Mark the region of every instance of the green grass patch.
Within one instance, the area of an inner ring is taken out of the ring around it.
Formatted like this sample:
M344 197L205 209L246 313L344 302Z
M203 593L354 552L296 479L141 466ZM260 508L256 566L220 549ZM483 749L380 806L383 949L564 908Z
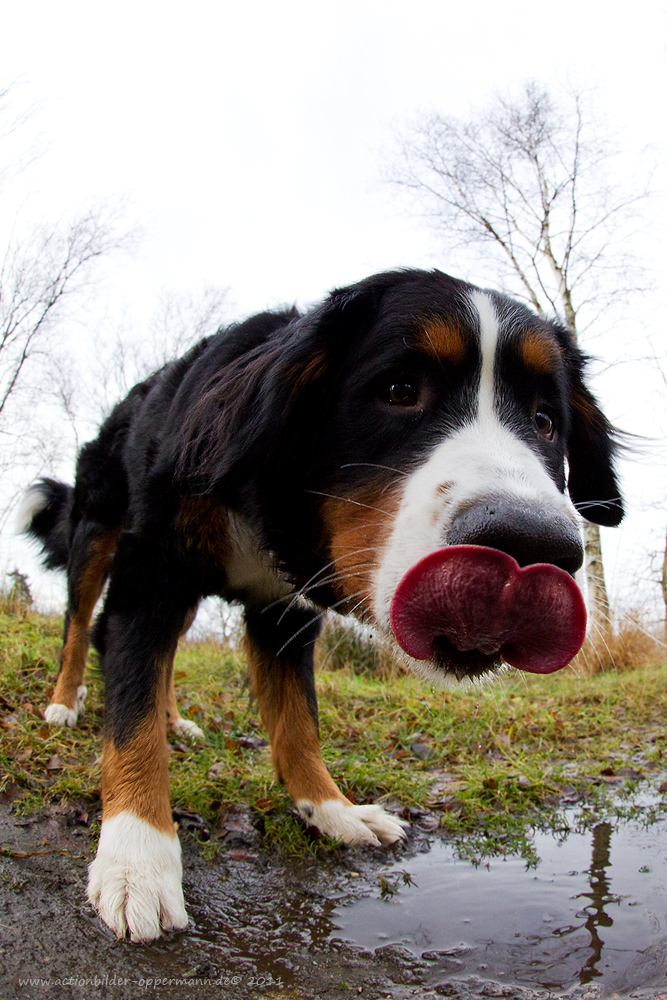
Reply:
M420 817L426 809L432 829L435 821L474 853L522 851L530 861L529 826L558 826L562 802L601 800L609 787L621 792L664 770L667 741L667 668L653 665L624 672L581 677L569 670L544 678L507 673L493 685L441 690L400 672L378 677L339 661L332 670L323 656L317 678L323 756L334 778L353 802L392 800ZM174 669L182 715L196 720L207 734L204 745L171 735L172 801L178 813L200 817L211 830L224 829L225 817L242 803L267 840L296 853L329 850L331 841L313 838L293 812L286 791L275 780L265 739L241 654L211 641L181 644ZM25 812L60 799L95 799L99 794L99 765L103 728L102 680L93 656L87 673L88 705L76 729L48 729L42 715L57 675L62 622L26 612L0 616L0 791L11 795L17 809Z

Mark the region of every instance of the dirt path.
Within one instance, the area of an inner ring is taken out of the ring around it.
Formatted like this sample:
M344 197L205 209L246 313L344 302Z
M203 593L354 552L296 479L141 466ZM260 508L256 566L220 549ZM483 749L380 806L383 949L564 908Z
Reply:
M433 953L426 962L395 946L379 949L372 954L332 940L335 907L377 887L377 877L397 855L349 852L334 861L293 861L265 850L255 833L240 833L212 862L205 861L192 837L183 833L185 893L193 926L186 932L144 947L117 940L93 913L85 898L86 865L90 857L89 832L77 807L55 807L49 815L16 819L7 803L0 806L0 1000L55 998L108 998L167 997L171 1000L193 1000L290 997L311 1000L342 1000L349 997L432 998L510 997L519 1000L544 1000L553 994L474 979L453 979L451 955ZM606 995L594 987L579 987L560 995L585 1000ZM426 848L426 836L416 831L407 853ZM655 998L654 991L631 996Z

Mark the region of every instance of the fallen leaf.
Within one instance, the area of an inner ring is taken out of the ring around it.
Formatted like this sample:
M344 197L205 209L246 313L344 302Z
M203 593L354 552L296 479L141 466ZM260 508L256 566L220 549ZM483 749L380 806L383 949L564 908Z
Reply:
M233 860L240 861L249 862L257 859L258 855L257 854L243 848L234 848L227 851L227 856Z
M221 815L220 819L222 828L229 833L236 833L253 834L255 831L249 819L247 805L243 804L233 804L223 812L221 809Z
M262 737L257 735L253 736L239 736L238 743L245 749L258 749L268 746L268 741Z

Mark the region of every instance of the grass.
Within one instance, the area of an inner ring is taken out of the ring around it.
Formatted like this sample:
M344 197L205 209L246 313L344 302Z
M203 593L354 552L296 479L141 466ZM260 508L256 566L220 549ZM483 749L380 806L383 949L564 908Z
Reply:
M526 831L531 825L558 825L563 801L598 801L609 786L631 789L640 781L667 769L667 667L650 663L628 671L579 676L571 669L543 678L508 673L494 685L441 691L380 661L379 677L366 661L337 652L332 660L331 639L326 640L317 677L323 755L334 778L353 801L388 800L399 804L417 821L427 815L431 829L436 823L473 853L518 850L531 857ZM296 815L283 788L275 782L263 731L241 656L233 650L209 641L181 644L174 673L182 714L197 721L207 733L204 745L171 736L172 802L177 813L214 840L240 804L268 841L298 854L331 849L327 838L315 839ZM93 659L88 669L88 706L76 729L49 729L41 717L57 675L61 622L26 611L0 613L0 792L11 796L15 809L25 813L56 801L84 800L94 808L99 792L99 762L103 725L102 681Z

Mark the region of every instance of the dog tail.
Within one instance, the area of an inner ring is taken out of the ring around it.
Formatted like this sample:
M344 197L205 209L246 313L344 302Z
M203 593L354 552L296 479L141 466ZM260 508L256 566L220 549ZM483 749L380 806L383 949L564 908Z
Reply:
M47 569L66 569L68 562L70 546L71 520L74 498L74 491L73 487L49 478L41 478L26 491L17 513L17 528L20 533L24 533L41 543L43 562Z

